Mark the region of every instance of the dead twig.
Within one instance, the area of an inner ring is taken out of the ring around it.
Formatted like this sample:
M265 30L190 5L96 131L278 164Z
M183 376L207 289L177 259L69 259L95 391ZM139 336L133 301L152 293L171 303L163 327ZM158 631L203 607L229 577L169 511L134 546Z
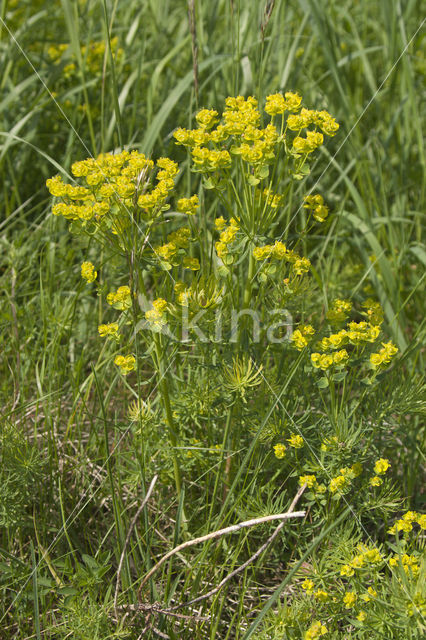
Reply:
M278 535L283 528L286 522L287 517L278 525L273 533L259 549L244 563L228 575L214 588L207 593L194 599L170 608L169 611L174 611L181 608L195 604L216 594L227 582L240 573L260 556ZM286 514L281 515L288 515L293 514L293 517L303 517L299 514L305 515L305 512L300 512L292 513L298 501L306 488L306 484L304 484L298 491L289 508Z
M305 511L295 512L289 511L282 514L275 514L245 521L208 534L192 540L189 540L179 545L163 556L160 560L146 575L139 586L138 593L138 600L141 609L146 609L147 605L142 602L142 592L145 585L148 581L169 558L184 549L209 540L221 537L230 533L238 532L239 530L274 520L286 520L292 518L305 517ZM300 489L297 494L291 506L293 508L302 493L302 489Z

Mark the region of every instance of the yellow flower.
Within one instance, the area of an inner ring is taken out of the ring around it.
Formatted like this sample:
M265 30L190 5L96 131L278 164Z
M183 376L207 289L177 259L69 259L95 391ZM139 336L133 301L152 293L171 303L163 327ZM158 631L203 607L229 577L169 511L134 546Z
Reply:
M215 227L218 231L222 231L226 226L226 222L222 215L220 217L215 219Z
M145 312L145 316L146 320L150 323L152 330L157 330L166 323L165 317L165 313L167 308L167 301L161 298L158 298L152 302L152 309Z
M314 475L305 475L299 477L299 485L302 486L306 483L306 484L308 488L313 488L316 483L316 476Z
M362 472L363 468L361 464L362 463L356 462L358 463L354 463L351 468L352 472L354 475L354 477L358 477Z
M325 625L324 625L320 622L314 622L314 623L305 633L304 640L314 640L326 634L327 633L327 629Z
M136 361L135 357L131 355L125 356L119 355L115 357L114 362L120 369L120 371L123 375L127 375L131 371L135 369L136 365Z
M360 611L357 617L357 620L361 622L365 621L366 617L367 617L365 612L364 611Z
M266 99L265 112L269 115L273 116L281 114L287 109L287 105L283 95L280 93L268 95Z
M95 270L94 265L90 262L83 262L81 266L81 274L82 278L86 280L89 284L95 281L97 276L97 272Z
M340 574L343 577L350 577L354 575L354 569L351 565L347 564L341 567Z
M305 579L301 586L308 594L311 594L313 591L315 586L313 581L309 579Z
M189 269L193 271L196 271L200 269L200 264L198 259L197 258L185 257L183 260L183 267Z
M199 205L199 199L197 195L193 195L192 197L188 198L183 198L179 199L177 203L177 207L178 211L184 213L188 215L194 215Z
M332 478L329 485L329 489L331 493L334 493L339 492L349 484L350 484L350 480L344 475L339 475L338 477Z
M419 514L418 517L417 522L423 530L426 529L426 514Z
M333 354L333 363L336 364L344 364L349 358L349 356L345 348Z
M280 443L274 445L274 451L276 458L281 459L283 459L285 456L286 447L284 444Z
M370 479L369 484L374 487L376 486L380 486L383 482L383 481L379 476L375 476Z
M315 599L319 600L321 602L326 602L329 598L329 594L325 591L318 589L314 594Z
M268 259L272 254L273 250L273 245L266 245L262 247L258 247L254 248L253 252L253 256L255 260L260 261Z
M290 438L286 440L289 442L289 443L291 447L295 448L299 448L303 447L304 443L304 438L299 435L292 434Z
M357 599L357 595L353 592L346 592L345 596L343 598L343 603L345 604L345 608L348 609L353 608L355 604Z
M196 114L196 119L199 125L205 129L209 129L213 127L216 123L218 119L218 112L214 110L203 109Z
M112 336L117 334L119 326L118 323L111 323L109 324L102 324L98 326L98 330L100 337L105 337L110 335Z
M108 304L120 310L124 310L130 308L131 304L130 288L126 285L118 288L116 292L111 292L108 294L106 299Z
M286 92L285 95L287 109L291 111L297 111L300 107L302 99L303 98L296 93L290 92Z
M374 468L375 473L379 475L386 473L387 469L390 467L390 463L388 459L386 459L380 458L380 459L376 461Z

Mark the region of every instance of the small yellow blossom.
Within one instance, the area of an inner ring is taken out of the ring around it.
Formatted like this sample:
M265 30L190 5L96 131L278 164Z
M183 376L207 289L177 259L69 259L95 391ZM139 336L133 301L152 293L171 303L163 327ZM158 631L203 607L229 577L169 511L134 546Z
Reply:
M281 459L283 459L285 456L286 447L284 444L280 443L274 445L274 451L276 458Z
M83 262L81 266L81 274L82 278L86 280L89 284L95 281L97 276L97 272L95 270L94 265L90 262Z
M304 446L304 440L302 436L294 434L292 434L289 439L287 439L291 447L296 448L300 448Z
M327 627L320 622L314 622L314 623L305 633L304 640L315 640L315 639L325 635L327 632Z
M311 594L313 592L314 588L314 582L310 579L305 579L301 586L308 594Z
M315 600L316 599L321 602L325 602L329 599L329 595L326 591L319 589L314 593Z
M370 479L369 484L374 487L379 486L383 484L383 480L379 476L375 476Z
M117 334L119 326L118 323L111 323L109 324L102 324L98 326L98 330L100 337L113 336Z
M350 481L348 477L344 475L339 475L338 477L332 478L329 484L329 489L331 493L341 492L349 483L350 485Z
M189 269L193 271L196 271L200 269L200 264L198 259L197 258L185 257L182 262L183 268Z
M134 356L130 355L126 356L119 355L115 357L114 362L120 369L120 370L123 375L127 375L131 371L135 369L136 365L136 360Z
M131 297L130 288L126 285L125 285L118 288L116 292L111 292L108 294L106 299L108 304L120 310L124 310L130 308L131 304Z
M316 476L314 475L304 475L299 477L299 485L302 486L306 483L306 484L308 488L312 488L315 486L316 482Z
M222 231L226 226L226 220L222 217L224 216L221 216L215 219L215 227L218 231Z
M379 475L386 473L387 469L390 467L390 463L388 459L386 459L380 458L380 459L376 461L374 468L375 473Z
M177 203L177 207L178 211L184 213L188 215L194 215L199 205L199 199L197 195L193 195L192 197L188 198L183 198L179 199Z
M343 598L343 603L345 604L345 608L348 609L353 608L355 604L357 599L357 595L353 592L346 592Z
M349 564L345 564L347 565L343 565L340 570L340 575L343 577L349 577L353 576L355 572L353 567Z
M357 616L357 620L361 622L364 622L366 618L367 617L365 612L361 610Z

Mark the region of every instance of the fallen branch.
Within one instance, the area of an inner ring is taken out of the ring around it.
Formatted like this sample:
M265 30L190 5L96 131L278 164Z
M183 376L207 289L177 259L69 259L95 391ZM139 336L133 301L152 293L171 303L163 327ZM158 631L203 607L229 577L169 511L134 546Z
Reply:
M305 511L293 512L294 507L305 489L305 484L297 493L292 503L288 512L281 514L276 514L248 520L225 528L183 543L179 545L164 555L156 565L149 571L140 584L138 591L138 599L140 608L146 610L151 606L142 602L142 592L145 585L148 581L169 558L184 549L209 540L221 537L229 533L234 533L246 528L275 520L282 520L281 524L277 527L278 531L274 532L267 544L273 540L285 524L285 521L291 518L299 518L305 516ZM233 575L241 569L241 567L229 575Z

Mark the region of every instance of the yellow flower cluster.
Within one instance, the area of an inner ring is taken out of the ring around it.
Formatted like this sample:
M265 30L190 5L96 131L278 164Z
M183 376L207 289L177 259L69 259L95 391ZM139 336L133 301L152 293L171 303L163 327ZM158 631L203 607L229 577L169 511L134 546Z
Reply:
M126 356L119 355L115 357L114 362L120 369L120 371L123 375L127 375L128 373L136 368L136 360L134 356L130 355Z
M335 299L332 302L328 311L327 310L326 319L333 323L339 323L344 322L347 318L352 308L352 303L348 300Z
M364 602L368 602L372 599L370 598L375 598L377 597L377 593L373 587L369 586L367 590L367 593L362 594L360 597Z
M274 449L275 457L279 459L283 459L285 457L286 447L284 444L280 443L274 445Z
M368 548L365 545L361 544L357 546L360 553L352 558L349 563L342 566L340 570L340 575L343 577L352 577L355 573L356 570L360 570L369 565L376 565L383 561L383 558L380 552L376 547Z
M294 448L300 448L304 446L304 440L302 436L294 434L292 434L289 439L286 440L288 441L290 446Z
M352 592L346 592L343 598L343 602L344 604L346 609L349 609L354 607L357 600L357 596L356 593Z
M166 323L165 317L167 306L167 301L161 298L158 298L152 302L152 309L145 312L145 316L146 320L151 324L151 328L160 328Z
M317 620L305 633L304 640L315 640L315 639L325 635L328 631L326 626Z
M312 212L314 219L321 223L324 222L328 215L329 211L328 207L324 203L324 198L319 194L314 195L309 195L304 198L305 203L303 206Z
M315 333L314 328L310 325L302 325L292 333L291 339L296 349L300 351L304 349L308 344L311 340Z
M114 336L117 334L119 326L118 323L110 323L108 324L102 324L98 326L98 330L100 337Z
M391 342L387 343L382 343L382 348L379 352L370 354L370 362L373 368L377 369L381 367L390 363L391 359L395 356L399 349Z
M305 590L307 594L312 594L315 586L313 580L306 578L301 585L304 590Z
M46 180L47 188L53 196L61 198L62 202L55 204L52 210L53 214L63 216L68 219L81 222L83 226L90 222L117 233L129 223L129 210L135 211L146 218L152 219L170 207L166 202L174 188L178 169L178 164L167 158L159 158L155 164L143 154L136 151L123 151L116 154L100 154L96 159L90 158L73 164L71 170L74 176L84 181L84 185L73 185L65 183L59 175ZM193 215L199 203L196 195L189 198L180 199L178 203L179 210ZM155 168L157 173L153 179Z
M326 602L328 601L330 597L329 593L321 589L318 589L314 594L314 598L320 602Z
M266 100L265 111L268 115L272 116L284 114L285 111L298 111L301 105L302 98L296 93L290 92L286 92L284 96L280 93L278 93L267 96Z
M242 160L255 168L253 185L259 182L256 171L272 162L276 155L276 146L284 141L285 135L281 135L272 122L264 128L259 128L261 117L256 99L250 96L246 99L241 96L227 98L221 121L216 110L203 109L196 114L198 128L191 130L179 128L173 133L176 142L191 149L195 170L207 173L229 168L232 161L230 154L240 156ZM306 131L306 137L296 136L292 143L295 153L310 153L323 143L323 133L330 136L335 134L339 126L328 112L302 109L300 114L291 113L287 119L287 129L300 133L303 128L314 125L315 129ZM266 97L265 112L273 118L277 115L300 111L302 98L297 94L287 91L284 96L280 92ZM316 212L317 218L325 217L326 209L321 202L321 208ZM222 144L227 142L227 148Z
M316 476L314 475L304 475L299 477L299 485L302 486L306 484L308 488L315 488L317 484Z
M219 241L215 243L216 252L218 257L221 259L229 253L229 246L235 242L239 228L239 225L237 220L232 217L227 227L225 220L221 217L216 220L215 223L216 228L221 231Z
M255 196L258 201L262 202L263 206L265 204L273 209L277 208L282 204L283 200L283 196L274 192L270 189L266 188L262 191L261 189L256 189Z
M130 288L126 285L118 288L116 292L110 292L107 296L106 300L108 304L112 306L116 309L123 311L131 307L131 295Z
M375 463L374 469L375 473L380 475L386 473L386 472L391 465L390 464L389 460L387 459L379 458Z
M309 272L311 265L309 258L302 257L292 250L288 250L282 241L276 241L274 245L266 245L259 247L255 247L253 251L253 256L256 261L265 261L270 259L283 260L290 264L292 271L295 275L302 275Z
M218 121L218 112L214 110L203 109L197 113L196 118L198 125L204 129L211 129Z
M400 566L401 564L406 574L411 574L415 577L419 576L420 568L418 564L418 559L415 555L403 554L402 556L399 554L395 554L394 556L389 558L389 565L392 567Z
M184 249L188 248L191 237L191 233L189 229L190 228L182 227L171 233L167 236L168 243L158 246L153 249L155 256L165 263L167 263L162 266L168 269L170 268L170 263L176 266L179 262Z
M339 128L339 125L333 117L325 110L319 111L302 108L299 114L290 115L287 120L287 127L293 131L300 131L308 126L313 125L320 128L322 132L328 136L334 136Z
M347 337L350 343L354 345L358 345L364 342L368 342L373 343L378 337L380 333L380 326L372 325L366 322L362 321L358 323L354 322L349 322L347 332Z
M275 156L275 148L278 138L278 133L274 126L270 124L264 129L260 130L251 127L247 127L244 133L244 138L252 141L252 145L245 142L239 145L235 145L231 147L231 152L236 155L240 155L245 162L254 166L264 165L272 161Z
M323 351L327 351L329 350L338 348L342 346L347 343L347 330L342 330L337 333L324 338L320 341L319 341L317 345L319 349Z
M184 269L189 269L193 271L196 271L200 269L200 264L198 259L196 258L188 257L184 257L183 260L182 265Z
M97 276L97 273L94 266L91 262L83 262L81 266L81 274L82 278L86 280L89 284L95 281Z
M105 55L106 47L105 41L95 41L81 47L81 56L86 68L92 73L101 72ZM57 65L61 63L65 54L69 48L69 44L60 44L56 45L51 45L48 49L48 54L53 63ZM117 62L121 59L124 53L123 49L117 48L118 42L118 37L113 37L110 41L112 55ZM71 62L64 67L63 74L66 78L71 76L77 69L75 62Z
M192 151L192 157L195 167L194 171L207 172L214 172L223 169L228 169L231 165L231 156L227 150L218 151L209 149L205 147L195 147Z
M380 326L383 322L384 317L383 316L383 311L381 306L378 302L371 299L367 299L361 306L366 309L365 315L368 317L368 321L371 325Z
M417 523L421 528L422 530L426 530L426 514L422 514L412 511L408 511L402 518L397 520L395 523L388 531L389 534L394 535L401 530L405 533L409 533L413 528L413 523Z
M174 286L174 290L176 295L176 302L182 306L188 306L188 298L189 294L188 287L182 282L176 282Z
M323 354L315 352L311 354L311 361L314 367L325 371L334 366L341 366L345 364L349 359L349 355L346 350L347 349L343 349L338 351L333 354Z
M323 134L319 132L310 130L306 132L306 138L299 136L295 137L293 141L293 148L297 154L310 154L317 148L323 144Z
M188 198L182 198L178 200L177 205L177 210L188 215L194 215L198 209L199 203L199 199L197 195L193 195L192 197Z

